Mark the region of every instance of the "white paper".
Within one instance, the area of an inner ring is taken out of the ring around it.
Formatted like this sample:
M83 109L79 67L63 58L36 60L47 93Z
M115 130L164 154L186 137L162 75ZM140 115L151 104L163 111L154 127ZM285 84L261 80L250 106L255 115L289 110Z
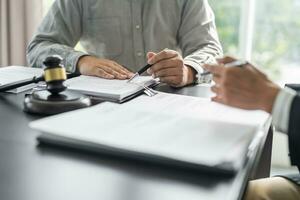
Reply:
M34 68L19 66L7 66L9 67L4 67L0 68L0 86L1 86L17 82L31 79L35 76L40 76L43 74L43 70L39 68Z
M64 114L36 121L30 124L31 127L42 132L62 136L93 142L123 149L151 154L164 156L189 162L211 165L216 165L229 159L242 159L241 155L258 129L264 125L269 117L265 112L257 111L246 111L225 106L214 103L205 99L164 93L160 93L154 97L142 96L124 104L117 104L106 102L93 107Z
M131 82L127 83L128 80L118 80L114 79L112 80L89 76L82 76L77 77L66 81L67 87L71 90L79 91L85 94L104 97L108 97L118 99L122 99L143 89L143 85L148 86L156 82L151 76L140 76Z

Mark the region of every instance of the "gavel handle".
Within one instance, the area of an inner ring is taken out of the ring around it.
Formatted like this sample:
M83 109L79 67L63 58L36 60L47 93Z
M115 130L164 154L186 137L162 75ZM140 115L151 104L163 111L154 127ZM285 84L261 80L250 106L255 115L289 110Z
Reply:
M42 76L36 77L36 76L31 79L29 80L22 81L15 83L8 84L4 86L0 86L0 92L6 92L6 91L14 89L20 87L30 84L35 83L37 83L41 81L44 81L44 77ZM69 73L71 74L67 74L67 79L70 79L81 75L77 73Z
M35 83L37 83L44 80L44 77L42 76L36 77L36 76L31 79L29 80L22 81L15 83L8 84L4 86L0 86L0 92L4 92L10 90L20 87L30 84Z
M76 73L71 73L67 74L67 79L69 79L77 77L81 75L82 74L78 73L74 72Z

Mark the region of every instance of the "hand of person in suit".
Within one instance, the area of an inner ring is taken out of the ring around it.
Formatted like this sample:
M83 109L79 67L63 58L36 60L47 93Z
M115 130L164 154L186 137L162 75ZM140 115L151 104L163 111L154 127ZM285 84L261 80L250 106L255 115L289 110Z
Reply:
M212 65L205 65L204 68L209 71L213 74L213 80L216 84L212 87L212 91L217 95L211 99L214 101L231 106L246 109L260 109L270 113L272 112L272 108L277 95L281 89L276 84L269 80L267 76L252 65L251 64L241 67L225 67L224 64L232 62L237 60L231 57L226 57L218 60L218 64Z
M96 57L90 56L84 56L80 58L78 62L77 67L80 73L83 75L95 76L108 79L120 79L122 80L130 78L134 74L128 70L124 67L117 63L111 60L105 59L101 59Z
M160 81L169 84L170 86L177 87L181 87L193 83L195 79L196 71L192 68L184 64L182 56L177 52L173 50L166 49L158 53L151 52L147 53L148 63L154 65L150 68L149 68L147 72L154 77L160 79Z

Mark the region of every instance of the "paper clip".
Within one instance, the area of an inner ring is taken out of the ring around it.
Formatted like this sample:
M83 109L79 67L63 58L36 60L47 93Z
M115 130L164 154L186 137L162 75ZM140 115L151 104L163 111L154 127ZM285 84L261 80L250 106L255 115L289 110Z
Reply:
M154 95L158 94L158 92L152 89L145 85L143 85L144 91L144 93L151 97L156 96Z
M131 83L139 86L144 88L144 93L150 97L152 97L156 95L157 93L158 95L158 92L154 90L153 89L148 87L148 86L141 84L140 84L136 82L131 82Z

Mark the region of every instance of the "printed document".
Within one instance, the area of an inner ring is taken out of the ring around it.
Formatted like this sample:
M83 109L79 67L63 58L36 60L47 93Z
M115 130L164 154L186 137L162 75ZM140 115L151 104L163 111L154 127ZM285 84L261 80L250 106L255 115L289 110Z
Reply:
M30 123L30 127L40 131L46 135L72 139L77 141L82 141L86 143L97 144L132 152L138 152L147 155L158 156L184 162L208 166L219 166L223 163L231 163L233 168L236 170L241 166L242 159L246 157L247 149L251 141L255 135L267 122L270 117L267 113L260 111L247 111L229 107L212 102L207 99L164 93L160 93L153 97L143 95L124 104L118 104L106 102L86 109L74 111L43 119Z

